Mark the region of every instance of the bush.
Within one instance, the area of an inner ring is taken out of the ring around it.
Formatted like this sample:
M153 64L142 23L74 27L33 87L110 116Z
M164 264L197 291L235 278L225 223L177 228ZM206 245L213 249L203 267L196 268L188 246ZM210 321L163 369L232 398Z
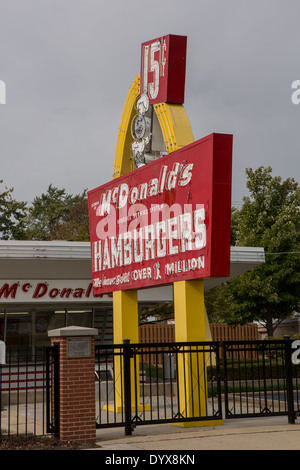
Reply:
M271 360L265 360L263 364L261 361L258 365L252 362L240 363L234 362L233 365L227 365L227 381L238 380L252 380L273 379L273 380L285 378L285 369L284 364L277 364ZM216 366L209 366L207 369L208 378L217 376ZM300 364L298 365L293 365L293 377L300 377ZM225 376L225 371L223 366L221 364L221 380L224 380Z

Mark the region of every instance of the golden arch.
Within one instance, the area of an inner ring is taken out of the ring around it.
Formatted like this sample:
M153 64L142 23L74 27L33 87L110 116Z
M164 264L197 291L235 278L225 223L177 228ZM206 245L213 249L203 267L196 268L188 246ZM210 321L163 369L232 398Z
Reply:
M153 107L159 122L168 154L193 142L194 140L189 120L183 105L179 104L160 103L153 106ZM133 170L130 154L130 146L133 141L131 134L131 123L136 111L134 105L140 93L140 77L138 74L135 78L131 86L126 99L122 115L118 133L113 172L113 178L116 178Z

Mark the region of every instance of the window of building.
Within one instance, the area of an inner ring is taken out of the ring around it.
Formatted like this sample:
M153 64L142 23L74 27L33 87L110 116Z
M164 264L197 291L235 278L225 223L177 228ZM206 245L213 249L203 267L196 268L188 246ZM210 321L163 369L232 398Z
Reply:
M51 341L47 334L49 330L57 329L69 326L94 327L98 329L98 334L95 338L97 344L111 344L113 340L112 313L112 309L105 306L95 308L91 307L73 308L56 308L37 306L34 308L9 308L0 310L0 340L4 341L7 349L14 350L21 350L26 358L28 354L33 356L37 353L40 353L44 347L50 346Z

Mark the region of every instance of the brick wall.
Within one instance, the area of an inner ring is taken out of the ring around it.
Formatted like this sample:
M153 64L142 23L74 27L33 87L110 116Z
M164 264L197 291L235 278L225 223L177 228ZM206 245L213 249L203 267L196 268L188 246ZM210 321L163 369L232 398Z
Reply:
M78 358L74 357L68 357L68 345L67 338L53 337L52 342L60 343L60 441L75 441L90 444L95 443L96 439L95 413L95 385L94 370L95 358L94 353L95 349L95 345L94 337L91 337L91 356Z

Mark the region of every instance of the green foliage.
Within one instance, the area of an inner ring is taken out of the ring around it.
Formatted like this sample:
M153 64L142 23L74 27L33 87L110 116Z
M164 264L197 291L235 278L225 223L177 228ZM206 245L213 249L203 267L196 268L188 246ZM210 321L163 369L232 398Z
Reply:
M205 292L205 305L208 317L210 322L230 322L231 318L231 305L230 300L226 297L225 293L227 288L227 284L222 284L218 286Z
M28 207L25 202L18 202L12 197L13 188L9 189L6 187L0 193L0 238L6 240L10 239L21 240L62 240L89 241L89 223L88 204L86 190L82 193L74 196L67 194L65 189L59 189L51 185L49 185L47 192L35 198L32 204ZM0 180L0 185L4 182Z
M299 250L300 224L299 214L300 194L299 184L290 178L284 181L279 177L272 177L271 173L272 171L271 167L259 167L257 170L247 169L246 172L248 178L247 187L251 196L243 198L243 206L237 215L237 238L236 245L243 246L263 246L267 252L283 252L287 251L296 246Z
M173 303L169 303L167 304L160 304L148 307L143 307L140 312L139 315L139 323L142 324L147 323L147 318L150 316L155 316L160 320L169 320L174 319L174 307Z
M47 191L40 196L35 198L32 205L29 209L26 219L27 232L27 238L34 240L50 240L59 239L64 240L89 241L89 232L88 211L86 191L79 195L74 196L67 194L65 189L59 189L50 185Z
M228 381L234 380L238 383L243 380L248 381L248 388L252 381L266 379L273 379L272 389L275 390L275 387L277 379L286 379L284 363L279 361L277 363L271 358L266 358L265 362L255 363L254 361L236 362L232 361L232 363L227 364L226 372ZM207 371L208 377L217 377L217 366L208 366ZM299 377L300 369L300 365L292 365L292 369L293 377ZM224 377L224 370L221 364L221 377Z
M237 241L238 222L238 215L239 213L237 208L233 207L231 210L231 246L235 246Z
M279 177L272 177L270 167L261 167L256 170L246 169L248 179L247 184L250 193L250 197L245 197L242 208L234 212L234 238L237 246L249 246L264 247L266 256L265 263L258 267L249 271L234 279L228 285L225 295L231 306L230 319L226 320L232 324L244 324L256 320L260 321L265 324L269 336L273 336L274 324L274 319L279 322L291 315L299 307L300 295L300 191L299 184L290 178L284 181Z
M12 196L13 188L9 188L5 187L0 193L0 238L4 240L15 239L23 239L25 236L24 232L25 228L24 221L26 214L26 202L17 202ZM0 184L2 184L4 180L0 180Z

